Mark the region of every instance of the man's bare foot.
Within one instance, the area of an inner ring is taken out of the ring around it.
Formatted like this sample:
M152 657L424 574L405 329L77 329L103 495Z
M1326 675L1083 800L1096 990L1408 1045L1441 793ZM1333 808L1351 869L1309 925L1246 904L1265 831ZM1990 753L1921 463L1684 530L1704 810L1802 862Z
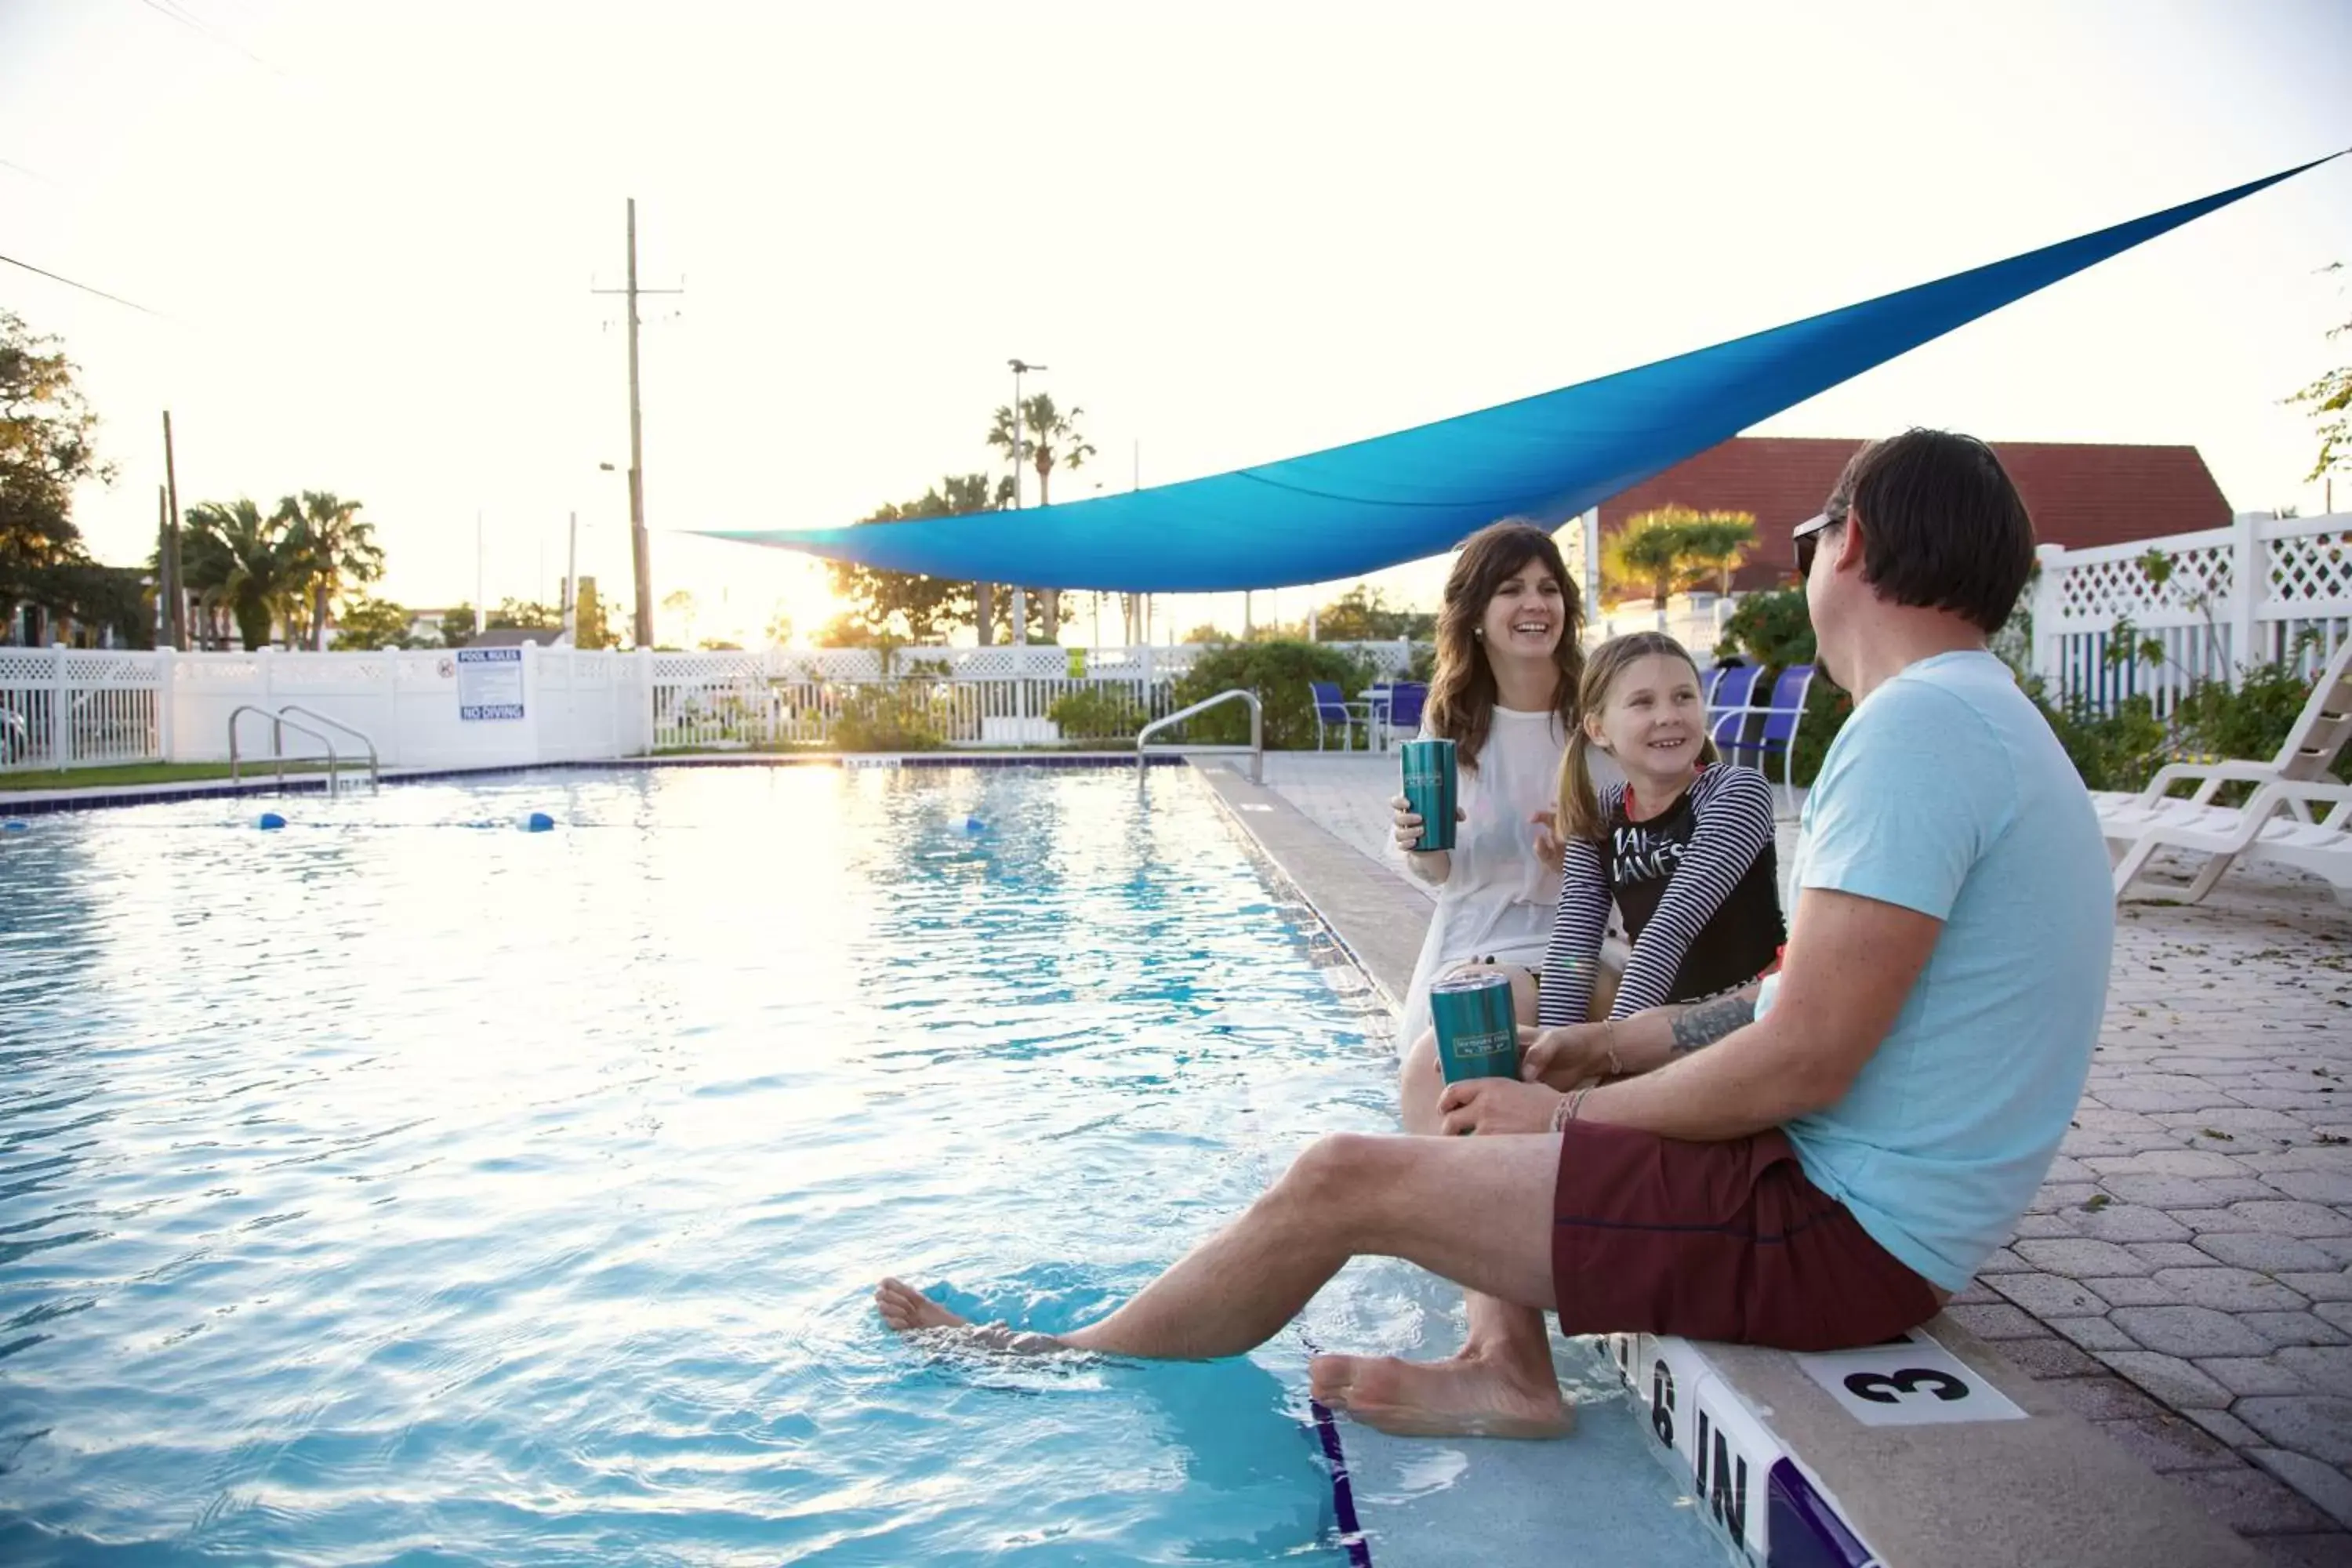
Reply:
M1063 1351L1071 1348L1052 1336L1031 1332L1017 1332L1002 1323L975 1325L935 1302L917 1289L894 1278L885 1278L877 1287L873 1297L878 1312L887 1327L897 1331L960 1331L959 1340L981 1349L1031 1354Z
M1421 1363L1392 1357L1318 1356L1310 1364L1311 1387L1317 1399L1379 1430L1400 1436L1465 1436L1519 1438L1552 1438L1567 1433L1573 1417L1553 1377L1517 1370L1471 1352L1444 1361Z
M874 1301L885 1323L896 1331L906 1332L924 1330L970 1327L968 1321L946 1310L918 1290L895 1278L885 1278L875 1289Z

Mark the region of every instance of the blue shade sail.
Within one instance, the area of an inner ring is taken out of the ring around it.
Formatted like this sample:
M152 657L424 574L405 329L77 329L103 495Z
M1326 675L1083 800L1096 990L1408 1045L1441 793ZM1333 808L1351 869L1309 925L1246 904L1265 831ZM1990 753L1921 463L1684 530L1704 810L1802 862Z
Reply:
M822 528L695 531L898 571L1046 588L1189 592L1266 588L1343 578L1442 552L1486 523L1517 514L1552 525L1843 381L2111 257L2330 160L2323 159L2214 195L2020 256L1716 345L1490 408L1295 458L1150 489L1021 510Z

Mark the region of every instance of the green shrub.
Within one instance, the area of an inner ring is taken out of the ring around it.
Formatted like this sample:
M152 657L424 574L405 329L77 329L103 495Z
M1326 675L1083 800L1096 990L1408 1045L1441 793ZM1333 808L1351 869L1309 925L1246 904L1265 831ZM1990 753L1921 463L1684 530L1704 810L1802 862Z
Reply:
M1713 654L1717 660L1735 656L1775 670L1813 661L1816 652L1815 640L1802 588L1748 594L1739 599L1726 622L1721 639ZM1705 650L1692 649L1693 654L1705 658Z
M2312 682L2288 661L2274 661L2245 668L2236 690L2219 681L2201 682L2184 694L2177 704L2172 721L2177 746L2184 756L2265 760L2276 754L2309 698ZM2340 777L2352 771L2352 751L2338 757L2335 769Z
M932 683L926 679L897 683L861 684L852 689L834 721L829 739L835 750L861 752L907 752L936 750L944 744L945 737L931 701Z
M1851 695L1817 674L1808 689L1804 716L1796 733L1790 776L1795 786L1809 787L1816 781L1828 749L1854 710Z
M1147 721L1146 709L1123 688L1097 687L1071 691L1053 701L1047 716L1059 726L1064 738L1132 740Z
M1251 689L1259 696L1264 712L1264 743L1270 749L1312 748L1317 734L1309 680L1335 681L1351 700L1374 677L1369 658L1325 645L1289 641L1220 645L1202 654L1190 672L1176 683L1173 699L1180 708L1236 688ZM1248 713L1237 701L1185 721L1185 739L1200 744L1235 744L1248 742Z
M2167 758L2168 737L2163 721L2156 717L2150 700L2140 695L2122 699L2112 712L2099 712L2078 694L2057 705L2050 701L2038 678L2026 683L2027 693L2041 710L2087 789L2132 791L2141 787Z

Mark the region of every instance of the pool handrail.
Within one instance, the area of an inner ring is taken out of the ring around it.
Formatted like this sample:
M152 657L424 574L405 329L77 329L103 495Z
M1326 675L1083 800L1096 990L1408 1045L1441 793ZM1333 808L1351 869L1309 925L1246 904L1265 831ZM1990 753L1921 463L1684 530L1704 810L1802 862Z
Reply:
M1221 754L1249 754L1251 758L1251 782L1263 784L1263 716L1261 700L1255 691L1239 688L1225 690L1145 725L1136 737L1139 785L1142 782L1147 765L1146 744L1154 733L1235 698L1244 702L1250 710L1250 743L1244 745L1186 745L1181 748L1190 752Z
M279 715L293 714L299 715L344 733L358 741L367 752L370 787L373 793L381 793L379 755L371 739L362 731L349 724L299 704L285 704L277 710ZM330 794L333 793L332 770L331 765Z
M324 745L328 760L328 793L335 794L335 778L341 763L331 736L285 717L283 710L274 711L257 704L241 704L233 709L227 719L232 785L241 783L241 760L237 742L237 721L244 713L254 712L270 720L273 725L271 753L277 764L276 779L281 794L284 788L286 758L282 744L282 730L289 728Z

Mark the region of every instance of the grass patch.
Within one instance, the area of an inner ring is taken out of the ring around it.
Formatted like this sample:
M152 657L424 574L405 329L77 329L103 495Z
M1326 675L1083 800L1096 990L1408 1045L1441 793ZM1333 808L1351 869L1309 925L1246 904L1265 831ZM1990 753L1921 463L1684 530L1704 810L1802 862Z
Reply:
M0 794L15 791L72 789L224 780L230 776L229 763L147 763L99 767L0 773ZM247 781L273 781L278 771L275 763L245 765L240 777ZM324 761L288 760L284 770L289 775L321 773L327 768Z

